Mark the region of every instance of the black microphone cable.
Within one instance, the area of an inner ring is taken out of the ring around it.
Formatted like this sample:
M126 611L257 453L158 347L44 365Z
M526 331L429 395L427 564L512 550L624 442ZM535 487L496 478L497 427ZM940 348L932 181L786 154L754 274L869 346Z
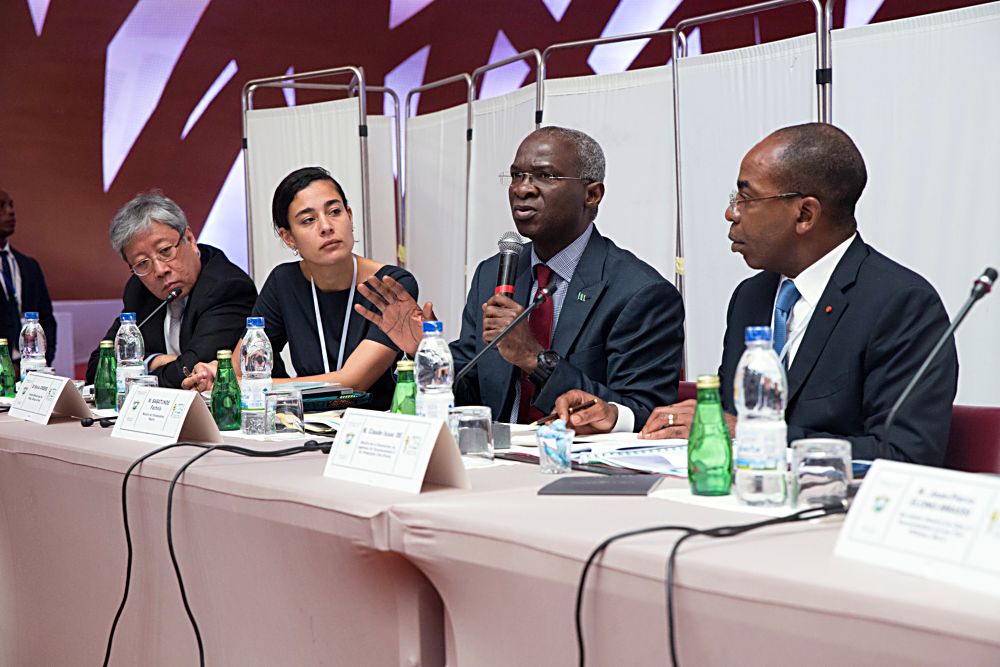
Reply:
M123 523L127 549L127 558L126 573L123 594L110 629L103 666L107 667L109 663L116 629L124 610L129 595L134 552L128 516L127 497L127 488L128 482L135 468L148 459L167 450L182 447L194 447L206 450L184 464L184 468L173 478L170 488L170 498L177 480L182 472L196 460L210 451L218 449L251 457L279 457L309 451L322 451L328 453L332 443L318 443L313 439L303 445L283 450L262 451L231 445L208 445L203 443L183 442L162 446L145 454L130 465L123 476L121 496ZM170 526L171 507L168 503L168 543L177 576L181 577L173 550ZM200 632L195 624L195 631L198 642L202 666L204 663L203 647L201 643ZM186 610L193 624L194 620L187 603L182 580L179 579Z
M625 538L649 533L671 531L681 531L685 533L674 543L666 563L666 597L668 638L671 663L674 667L679 667L676 648L673 584L676 558L680 546L688 539L697 536L717 538L731 537L760 528L776 525L806 521L848 512L845 504L832 504L802 510L789 515L764 520L747 524L741 524L704 529L674 525L655 526L618 533L602 541L592 552L586 562L581 576L576 599L575 620L580 667L585 667L585 658L582 622L582 601L587 573L597 557L613 543Z
M189 603L185 586L173 542L172 526L173 496L177 483L186 470L197 461L213 451L226 451L251 457L266 458L278 458L303 453L319 451L329 453L332 443L318 443L313 439L302 445L279 450L261 451L228 445L215 445L209 446L185 462L174 475L169 485L167 497L166 524L168 549L175 573L183 604L197 641L200 667L204 667L205 663L204 647L199 627Z
M127 485L132 472L142 463L151 457L168 450L181 447L207 447L207 445L196 443L181 442L160 447L145 454L131 464L124 474L121 490L121 501L124 530L127 548L127 557L126 572L123 595L111 626L107 643L103 666L108 667L117 626L126 605L129 594L133 561L133 547L128 516L127 497Z

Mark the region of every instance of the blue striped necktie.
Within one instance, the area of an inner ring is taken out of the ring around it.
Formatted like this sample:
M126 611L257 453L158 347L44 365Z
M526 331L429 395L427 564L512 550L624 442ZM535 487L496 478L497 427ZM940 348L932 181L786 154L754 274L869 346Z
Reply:
M782 351L786 344L788 331L788 320L792 308L800 298L800 294L792 280L786 280L781 286L775 303L773 341L775 352L780 356Z

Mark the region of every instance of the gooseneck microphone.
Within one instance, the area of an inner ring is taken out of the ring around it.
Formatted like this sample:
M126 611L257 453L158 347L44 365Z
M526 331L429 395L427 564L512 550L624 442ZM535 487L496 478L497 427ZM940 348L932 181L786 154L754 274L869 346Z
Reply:
M912 392L938 354L941 349L962 322L975 302L990 292L998 276L997 270L988 266L975 281L970 295L953 321L935 345L924 361L893 405L886 419L884 432L886 442L890 442L889 435L892 424L900 407Z
M176 286L167 296L165 300L152 311L138 326L139 330L158 312L166 306L178 298L182 292L182 288Z
M465 365L456 375L452 385L457 385L460 380L471 370L486 353L498 345L501 340L522 321L539 305L547 299L556 291L559 281L553 279L548 286L538 292L530 304L516 317L488 344Z
M523 249L524 241L516 232L509 231L503 233L498 241L498 247L500 254L500 261L495 294L503 294L511 298L514 293L514 284L516 276L516 272L521 250Z

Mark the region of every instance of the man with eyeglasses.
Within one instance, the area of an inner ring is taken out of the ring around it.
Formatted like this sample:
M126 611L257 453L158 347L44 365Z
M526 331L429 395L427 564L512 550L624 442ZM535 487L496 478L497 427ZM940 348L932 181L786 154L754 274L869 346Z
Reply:
M37 311L46 337L46 362L51 366L56 350L56 323L50 298L41 268L37 261L13 248L10 241L16 229L15 201L7 191L0 187L0 273L0 338L7 338L12 359L19 360L19 336L22 325L23 312Z
M222 251L206 244L197 244L183 212L177 204L156 190L136 196L118 211L111 224L110 235L112 248L121 255L133 274L126 285L123 296L123 312L135 312L140 323L166 300L173 290L180 289L180 296L156 313L142 328L148 372L158 377L161 386L179 389L188 369L193 369L196 363L214 361L218 349L231 349L242 333L257 296L256 288L248 275L230 261ZM86 381L94 382L100 350L95 349L90 357ZM116 319L104 338L113 340L121 323Z
M520 253L512 295L497 293L499 254L484 261L476 269L462 317L461 337L450 345L457 372L519 315L533 296L546 287L554 288L553 296L540 305L469 372L455 389L456 403L489 405L496 420L529 423L550 412L559 394L576 387L628 407L634 421L620 420L620 431L641 427L656 401L676 396L683 336L683 306L677 290L654 269L600 234L593 223L604 195L605 158L599 143L581 131L547 126L529 134L520 145L508 172L501 179L507 188L512 218L519 233L531 240ZM422 311L401 287L386 279L360 289L379 310L378 314L356 306L358 311L379 326L408 354L413 355L420 339L420 318L433 318L429 302Z
M958 363L953 341L945 346L909 399L898 412L890 434L885 432L885 421L891 407L950 323L939 295L925 279L866 245L856 230L855 206L868 180L864 160L851 138L833 125L810 123L779 129L752 148L741 163L738 181L725 212L733 252L740 253L749 266L762 272L738 284L729 303L720 374L722 398L731 432L736 424L732 384L743 349L746 326L771 325L775 349L788 369L789 392L785 415L789 442L808 437L836 437L851 441L854 459L888 458L930 465L942 465L948 440L952 405L957 389ZM692 400L655 409L639 436L647 438L687 438L696 402ZM584 429L606 430L616 417L614 408L600 401L592 408L572 415L570 423ZM557 409L563 413L591 398L583 392L572 392L557 400Z

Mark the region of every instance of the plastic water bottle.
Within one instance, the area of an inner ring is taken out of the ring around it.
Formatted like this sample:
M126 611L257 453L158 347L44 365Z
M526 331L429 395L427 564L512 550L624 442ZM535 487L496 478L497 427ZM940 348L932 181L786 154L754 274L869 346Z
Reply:
M136 314L132 312L122 312L120 318L120 325L114 343L116 362L116 410L120 411L125 400L126 378L142 376L144 372L144 341L141 333L136 323Z
M786 372L772 345L770 327L747 327L745 335L745 351L740 360L734 380L734 400L738 414L735 443L735 486L737 495L744 503L752 505L783 505L787 497L786 463L787 431L784 415L788 392Z
M272 386L271 374L273 365L273 349L264 330L264 317L248 317L247 322L247 330L242 340L240 359L242 373L241 392L241 432L245 434L258 435L265 433L265 396Z
M20 365L21 371L19 378L23 381L28 372L41 369L46 367L46 339L44 331L39 321L38 311L24 313L25 322L21 330L19 344L21 359Z
M424 321L423 326L423 338L417 349L414 361L417 387L416 406L417 416L441 419L447 424L449 419L449 411L454 405L454 395L452 390L453 370L453 361L449 346L443 335L443 324L439 321Z

